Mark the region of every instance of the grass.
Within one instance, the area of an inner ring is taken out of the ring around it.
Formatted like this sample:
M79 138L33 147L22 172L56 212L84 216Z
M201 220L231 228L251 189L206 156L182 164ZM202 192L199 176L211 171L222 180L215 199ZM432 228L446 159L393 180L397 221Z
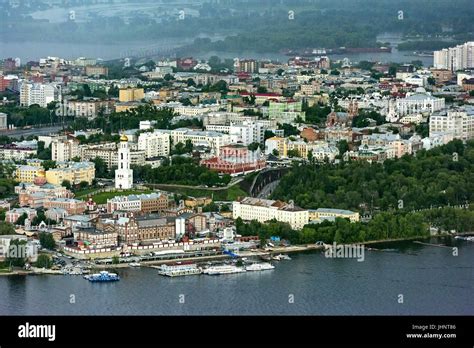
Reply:
M102 192L92 196L93 201L97 203L98 204L105 204L107 203L107 199L110 199L116 196L124 196L134 194L145 194L153 192L152 190L124 190L122 191L118 191Z
M96 191L100 189L101 188L88 188L86 189L75 191L75 197L78 198L87 198L87 196L91 193Z
M168 187L164 190L175 193L187 196L198 197L212 197L216 201L231 201L236 200L239 196L243 197L249 195L245 191L240 188L239 185L235 185L227 189L219 190L208 190L200 188L193 189L176 187L177 188Z

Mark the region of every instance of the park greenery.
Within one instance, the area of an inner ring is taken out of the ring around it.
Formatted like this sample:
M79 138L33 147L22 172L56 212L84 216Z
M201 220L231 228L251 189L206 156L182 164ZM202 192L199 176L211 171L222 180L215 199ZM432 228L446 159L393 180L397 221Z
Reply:
M367 222L357 222L351 223L348 219L338 218L333 221L324 221L318 224L308 224L301 230L292 230L289 224L280 222L274 220L263 223L254 220L245 224L240 217L236 221L237 233L246 236L259 236L263 243L273 236L277 236L288 241L292 244L308 244L320 241L330 244L334 242L339 243L359 243L371 241L428 237L430 233L429 227L435 228L438 233L444 233L452 231L461 232L470 232L474 224L474 207L470 205L469 209L462 209L450 207L416 212L380 212Z
M470 141L465 146L459 139L428 151L420 149L414 157L406 155L398 159L389 159L383 163L374 163L349 161L338 164L307 164L293 167L282 179L271 197L287 201L294 200L296 204L304 208L315 209L322 207L329 208L349 209L366 213L399 209L408 211L438 206L457 205L472 201L474 192L474 142Z
M171 162L167 160L160 166L155 169L148 165L142 166L132 166L134 172L134 176L138 181L142 181L151 184L169 184L192 185L196 186L200 185L213 186L224 186L228 184L231 179L230 175L219 175L218 172L199 165L195 159L181 156L174 156Z

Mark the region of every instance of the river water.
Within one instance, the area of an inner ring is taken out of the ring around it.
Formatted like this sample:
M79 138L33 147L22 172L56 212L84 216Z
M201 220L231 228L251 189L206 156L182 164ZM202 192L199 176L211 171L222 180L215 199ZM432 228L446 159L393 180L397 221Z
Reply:
M365 251L365 260L359 263L356 259L329 259L319 252L292 254L292 260L278 262L274 270L269 271L217 276L206 275L171 278L159 276L155 269L147 268L118 270L122 280L114 283L91 283L79 276L0 276L0 314L7 315L238 315L474 315L474 243L448 239L434 240L430 243L447 243L458 248L458 256L454 256L451 248L427 246L409 242L385 243L375 247L386 251Z

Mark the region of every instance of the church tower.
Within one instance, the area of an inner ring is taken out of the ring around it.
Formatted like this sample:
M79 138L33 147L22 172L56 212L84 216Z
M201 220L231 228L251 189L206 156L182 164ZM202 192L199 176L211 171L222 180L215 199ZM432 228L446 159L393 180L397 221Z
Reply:
M133 171L130 167L130 151L128 143L128 139L126 135L122 133L120 140L118 151L118 168L115 172L115 189L131 189L133 186Z

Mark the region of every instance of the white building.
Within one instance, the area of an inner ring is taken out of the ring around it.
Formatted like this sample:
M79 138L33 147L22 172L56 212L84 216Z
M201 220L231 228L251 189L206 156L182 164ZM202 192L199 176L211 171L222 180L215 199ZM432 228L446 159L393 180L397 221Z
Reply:
M233 202L233 218L235 219L240 218L246 221L256 220L262 223L275 219L280 222L288 223L294 229L301 229L309 222L309 215L308 211L295 206L292 202L288 203L280 201L269 200L249 197L247 197L241 200Z
M0 113L0 129L6 129L8 128L7 119L7 114L3 113Z
M430 114L441 110L445 108L445 98L437 98L426 92L422 88L418 88L416 93L407 93L405 98L396 99L395 103L391 103L389 112L387 117L387 121L391 122L395 122L401 117L408 115L423 113L427 113Z
M231 123L231 125L207 125L205 130L229 134L231 138L231 143L241 143L246 146L253 143L262 143L264 138L265 129L268 129L264 124L260 122L248 121L244 121L241 123Z
M72 158L80 156L79 146L79 142L76 138L68 136L59 136L52 139L51 144L51 150L52 160L59 162L70 161Z
M138 149L144 151L146 158L151 158L161 156L169 156L170 152L170 134L162 133L158 131L154 131L152 132L145 132L140 134L138 138Z
M444 113L437 114L431 116L429 125L430 129L430 136L439 133L451 133L454 139L460 139L464 141L469 140L474 138L474 107L465 106L465 107L448 111Z
M121 135L120 142L118 152L118 169L115 170L115 189L131 189L133 186L133 171L130 167L131 160L130 155L130 151L128 142L128 138L124 135Z
M208 131L196 131L186 128L180 128L173 130L169 131L165 130L158 130L159 132L168 133L171 135L172 140L175 145L180 142L185 144L188 139L195 146L201 146L210 147L212 155L218 155L219 153L220 147L231 144L232 143L230 135L216 132Z
M60 87L52 84L31 83L25 82L21 85L20 92L20 106L28 106L36 104L44 108L51 102L55 101L59 101L61 98L61 92Z

